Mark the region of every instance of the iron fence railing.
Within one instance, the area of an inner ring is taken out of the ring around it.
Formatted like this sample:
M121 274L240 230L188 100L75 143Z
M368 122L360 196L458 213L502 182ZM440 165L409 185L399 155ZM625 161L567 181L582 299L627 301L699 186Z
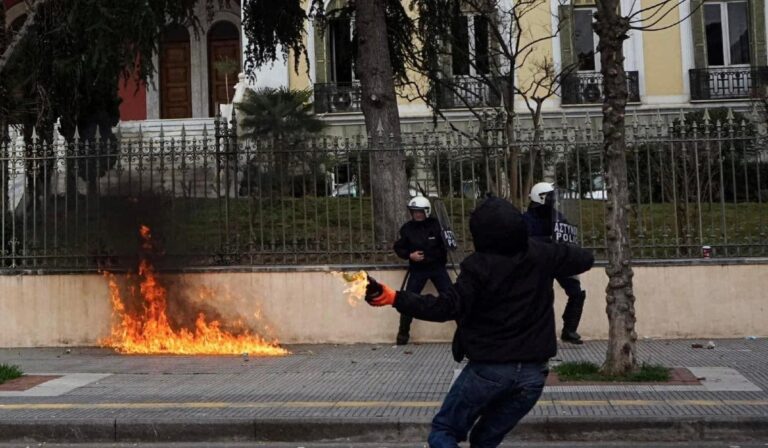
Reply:
M725 99L736 99L757 97L764 93L765 88L768 87L768 67L747 67L732 67L693 69L689 71L691 90L691 99L696 100Z
M314 85L314 104L315 112L319 114L326 113L357 112L361 112L361 87L359 83L354 82L352 83L327 83Z
M497 107L501 105L502 95L504 91L504 86L505 78L501 77L481 77L463 76L457 75L450 79L440 90L440 95L437 99L440 108L445 109L461 109L479 107Z
M603 77L601 73L597 72L573 72L563 76L561 84L562 103L567 105L590 104L594 104L602 102L603 96ZM640 102L639 76L637 71L626 71L626 80L628 92L628 102L633 103Z
M605 257L605 167L600 131L588 121L573 125L564 120L562 125L535 130L516 126L514 142L507 142L502 131L488 130L480 141L456 133L440 132L406 135L397 141L381 137L334 138L319 137L285 140L239 141L230 126L221 124L209 135L172 138L124 137L111 141L4 141L0 156L0 270L130 266L139 250L139 225L149 226L159 244L158 262L169 266L290 265L353 263L377 264L397 261L389 249L392 241L378 245L374 236L372 176L378 175L374 155L380 151L405 151L407 175L412 188L444 200L461 248L458 259L471 249L468 215L484 191L492 191L525 206L526 191L532 183L546 178L569 190L570 220L579 226L582 244ZM768 153L764 128L730 112L717 120L704 113L642 123L630 119L626 134L631 204L631 241L634 257L658 259L700 257L702 246L711 246L715 257L768 256Z

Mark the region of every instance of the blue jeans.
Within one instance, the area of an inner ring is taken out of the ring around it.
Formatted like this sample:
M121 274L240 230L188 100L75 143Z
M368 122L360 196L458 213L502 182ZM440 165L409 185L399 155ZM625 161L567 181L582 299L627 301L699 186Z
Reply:
M440 410L432 422L432 430L428 438L429 448L457 448L459 443L467 439L467 435L471 428L470 443L472 448L498 447L505 435L532 409L542 393L548 371L547 363L482 363L469 361L449 391Z

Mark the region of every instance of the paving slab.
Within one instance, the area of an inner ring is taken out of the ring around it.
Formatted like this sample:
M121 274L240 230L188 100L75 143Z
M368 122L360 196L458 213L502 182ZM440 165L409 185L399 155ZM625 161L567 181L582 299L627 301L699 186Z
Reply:
M0 441L20 440L95 442L190 441L275 441L353 439L357 442L423 442L432 418L460 366L452 360L449 344L397 345L290 345L291 356L275 358L245 358L238 356L124 356L102 348L0 349L0 363L18 364L25 372L58 375L57 379L24 392L0 392ZM545 388L542 399L511 436L519 440L655 440L659 441L718 440L736 436L744 440L768 439L768 339L749 340L715 340L715 350L690 348L696 341L640 341L638 354L641 361L687 368L703 381L695 386L632 385L560 385ZM585 360L601 363L607 346L603 340L562 347L556 361Z

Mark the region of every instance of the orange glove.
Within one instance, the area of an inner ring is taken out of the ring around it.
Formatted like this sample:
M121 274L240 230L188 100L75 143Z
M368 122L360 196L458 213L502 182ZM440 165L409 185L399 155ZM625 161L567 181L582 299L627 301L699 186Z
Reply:
M378 282L372 277L368 276L368 283L366 287L366 291L365 300L372 306L379 307L389 305L394 305L396 296L396 292L386 285Z

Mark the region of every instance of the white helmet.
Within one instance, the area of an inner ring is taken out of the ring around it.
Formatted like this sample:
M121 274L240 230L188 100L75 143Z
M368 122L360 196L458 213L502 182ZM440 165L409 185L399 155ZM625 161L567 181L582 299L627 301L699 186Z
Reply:
M531 189L529 197L530 197L531 201L541 204L545 204L545 198L547 193L554 191L554 184L546 182L541 182L534 185Z
M431 211L431 205L430 201L426 198L420 195L414 197L409 201L408 205L408 209L412 211L415 210L423 210L428 217Z

